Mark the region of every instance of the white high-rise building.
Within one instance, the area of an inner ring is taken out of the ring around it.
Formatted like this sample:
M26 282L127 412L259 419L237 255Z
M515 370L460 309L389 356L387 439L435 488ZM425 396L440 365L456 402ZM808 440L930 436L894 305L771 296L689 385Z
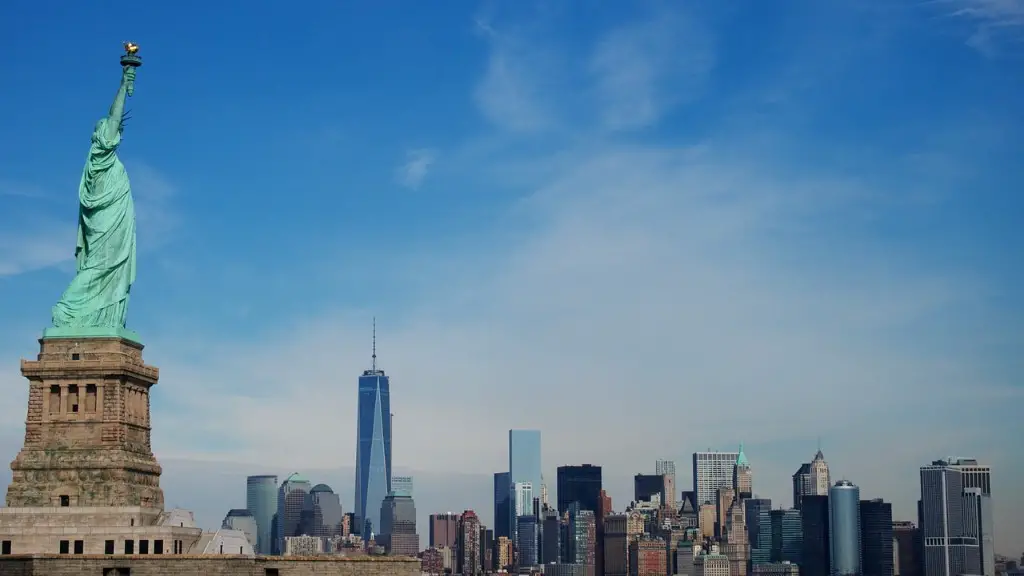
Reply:
M994 541L991 518L991 471L989 466L981 465L974 459L950 458L936 461L920 468L922 519L920 528L924 546L924 576L956 576L960 574L983 574L987 576L994 574L994 553L990 544Z
M512 504L515 517L533 515L533 487L531 482L515 482L512 487Z
M707 451L707 452L694 452L692 459L693 484L699 505L706 503L715 503L718 488L732 488L735 468L739 452L721 452Z
M811 491L809 495L828 495L831 484L831 478L828 464L825 460L822 451L819 449L810 464L810 487Z

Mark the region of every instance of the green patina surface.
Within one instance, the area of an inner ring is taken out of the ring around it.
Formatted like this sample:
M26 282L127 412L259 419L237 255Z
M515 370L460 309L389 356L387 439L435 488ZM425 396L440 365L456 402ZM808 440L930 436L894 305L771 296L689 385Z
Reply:
M134 331L121 327L50 327L44 330L43 335L43 339L66 339L89 338L106 338L117 337L141 344L141 340L138 334Z
M124 125L125 99L132 91L136 70L134 65L123 65L120 85L107 115L96 124L79 187L79 211L77 240L75 249L76 275L53 308L52 327L44 333L44 338L64 338L117 335L138 341L137 335L124 329L131 287L136 277L136 219L130 183L126 171L117 154Z

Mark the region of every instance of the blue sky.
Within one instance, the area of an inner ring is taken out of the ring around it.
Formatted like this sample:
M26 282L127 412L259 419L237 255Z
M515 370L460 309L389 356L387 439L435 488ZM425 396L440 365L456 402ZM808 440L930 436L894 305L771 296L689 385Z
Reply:
M371 317L378 317L380 363L393 377L396 463L436 479L453 470L482 475L502 469L508 428L542 428L547 475L559 464L589 462L606 465L617 509L628 500L628 476L668 456L684 471L691 451L746 443L759 492L787 505L787 478L821 440L835 472L860 484L865 494L893 499L898 517L912 518L919 465L948 454L972 454L995 465L1000 547L1018 552L1024 501L1011 484L1019 476L1022 324L1022 167L1024 3L1014 0L792 2L307 2L298 9L270 2L89 3L6 2L0 20L0 105L7 111L0 153L0 357L5 404L0 432L18 449L25 394L16 359L31 355L54 302L71 278L77 184L92 125L106 110L118 83L120 41L137 41L143 58L121 154L134 184L139 222L140 265L129 317L162 375L154 394L154 448L162 461L229 463L243 471L344 468L354 461L356 375L368 366ZM463 507L461 486L420 505L422 514ZM188 503L188 488L172 495Z

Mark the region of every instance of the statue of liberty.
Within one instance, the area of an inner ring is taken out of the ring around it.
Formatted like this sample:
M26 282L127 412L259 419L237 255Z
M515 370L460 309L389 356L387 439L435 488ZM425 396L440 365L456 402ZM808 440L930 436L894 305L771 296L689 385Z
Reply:
M52 310L53 327L44 331L44 337L109 336L117 335L137 338L125 329L126 316L131 288L136 278L136 223L133 199L127 173L117 154L125 122L125 100L133 94L136 69L141 63L137 44L125 43L126 54L121 58L122 70L121 83L107 116L98 121L92 134L90 147L79 185L79 210L77 239L75 251L76 275Z

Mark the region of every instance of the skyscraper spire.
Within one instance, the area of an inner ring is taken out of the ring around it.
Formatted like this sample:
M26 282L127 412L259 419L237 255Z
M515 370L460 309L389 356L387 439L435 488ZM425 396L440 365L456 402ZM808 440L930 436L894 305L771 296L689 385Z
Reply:
M375 315L373 318L372 343L372 371L376 372L376 333Z
M749 466L749 462L746 455L744 451L744 446L742 442L739 445L739 449L736 460L735 464L738 466Z

